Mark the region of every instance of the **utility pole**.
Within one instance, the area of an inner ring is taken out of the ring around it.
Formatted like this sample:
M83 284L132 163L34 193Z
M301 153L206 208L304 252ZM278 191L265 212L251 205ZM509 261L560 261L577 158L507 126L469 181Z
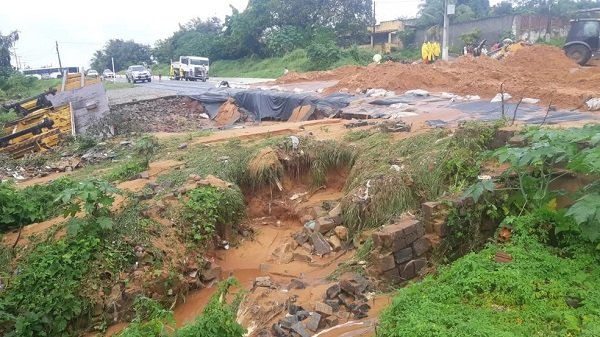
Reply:
M116 83L116 74L114 64L114 57L111 57L112 66L113 76L113 83Z
M55 40L56 44L56 49L58 57L60 73L63 74L62 69L62 65L59 51L58 42L56 41Z
M444 0L444 14L443 31L442 52L442 60L447 61L448 61L448 32L449 28L448 7L448 0Z
M376 18L376 4L374 0L373 3L373 12L372 25L371 44L371 48L374 48L374 38L375 34Z

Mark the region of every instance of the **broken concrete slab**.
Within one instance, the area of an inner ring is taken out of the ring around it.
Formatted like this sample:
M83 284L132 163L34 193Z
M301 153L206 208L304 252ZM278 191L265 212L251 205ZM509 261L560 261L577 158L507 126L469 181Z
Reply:
M289 330L291 330L293 325L299 322L298 317L295 315L291 315L293 316L287 316L279 320L278 324L283 328Z
M301 321L305 320L306 319L310 316L310 313L308 311L304 310L301 310L297 311L296 315L295 315L298 320Z
M325 239L321 233L317 232L310 234L310 240L314 248L316 254L320 256L325 255L331 252L332 250L331 246L329 244Z

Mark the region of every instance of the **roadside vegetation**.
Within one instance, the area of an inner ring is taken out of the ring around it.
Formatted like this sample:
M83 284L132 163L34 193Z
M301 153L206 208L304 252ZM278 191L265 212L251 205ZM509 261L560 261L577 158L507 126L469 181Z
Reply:
M452 229L449 240L461 240L465 242L476 239L474 229L479 228L487 215L501 224L492 241L486 244L482 250L468 254L443 267L423 281L400 290L392 305L383 315L378 336L440 336L495 335L594 336L600 334L600 316L597 310L600 304L600 292L593 285L600 281L599 257L597 246L600 235L600 196L596 179L586 185L575 187L573 193L553 186L558 179L580 175L597 175L600 170L597 159L599 126L588 126L580 128L558 130L533 128L525 132L528 144L522 147L503 147L487 155L501 163L507 162L511 166L496 182L489 180L479 181L465 190L464 196L473 199L475 204L466 211L451 208L448 226ZM498 254L509 256L508 260L498 260Z

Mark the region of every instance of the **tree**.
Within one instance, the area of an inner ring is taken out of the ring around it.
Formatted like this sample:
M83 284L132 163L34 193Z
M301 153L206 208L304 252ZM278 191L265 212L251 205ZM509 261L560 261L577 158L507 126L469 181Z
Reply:
M111 69L112 67L111 57L114 58L115 71L120 71L133 64L150 63L152 62L150 49L150 46L145 45L134 42L133 40L125 41L121 39L110 39L103 50L97 50L91 60L92 67L99 70L107 68Z
M512 2L508 1L503 1L493 6L490 11L490 14L496 16L506 15L513 14L514 12L513 6Z
M13 47L15 43L19 38L19 31L13 31L7 35L2 35L0 31L0 68L6 68L11 69L11 53L10 51Z

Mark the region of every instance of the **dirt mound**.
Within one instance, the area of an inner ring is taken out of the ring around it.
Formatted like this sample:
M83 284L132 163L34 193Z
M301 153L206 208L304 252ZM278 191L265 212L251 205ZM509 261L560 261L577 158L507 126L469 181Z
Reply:
M388 63L364 67L346 66L332 71L301 74L289 74L279 81L283 83L338 79L339 83L328 91L331 92L343 89L353 92L357 89L382 88L399 92L417 88L461 94L481 95L486 98L494 97L499 91L502 82L506 91L516 99L523 97L540 98L544 104L552 100L553 104L563 107L579 107L587 96L600 97L600 68L595 66L580 67L565 56L560 48L535 44L518 50L499 61L485 57L475 58L467 56L450 62L440 62L433 65Z
M241 118L241 114L238 107L235 104L233 99L229 98L224 104L222 104L218 111L216 116L215 116L214 120L217 126L225 126L233 124Z
M256 154L249 164L249 169L250 177L258 182L264 181L265 183L271 179L277 179L281 175L283 168L279 159L276 151L271 148L263 148ZM278 186L281 183L277 182Z

